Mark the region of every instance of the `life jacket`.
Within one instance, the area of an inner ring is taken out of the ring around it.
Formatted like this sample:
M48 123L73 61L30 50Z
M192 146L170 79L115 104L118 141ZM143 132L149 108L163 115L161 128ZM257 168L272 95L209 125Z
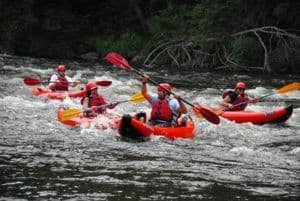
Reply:
M167 122L171 122L172 120L173 115L172 111L169 106L169 101L167 100L160 100L156 101L152 108L151 115L151 120L162 120Z
M55 87L55 91L68 91L68 88L69 84L67 78L65 76L61 76L59 74L57 80L60 81L56 83L54 87Z
M228 93L235 93L237 97L234 99L232 101L232 98L230 102L232 105L236 105L240 103L245 102L249 100L248 95L246 93L243 95L239 95L237 94L233 91L227 91L222 94L223 99L228 95L230 94ZM241 111L245 109L247 105L247 103L239 105L238 106L229 108L227 111Z
M106 104L106 103L103 97L101 96L96 97L90 96L88 98L88 107L96 106L100 106ZM106 108L104 107L100 107L97 109L97 113L101 113L101 114L106 112ZM86 111L85 114L87 116L89 116L90 111ZM83 104L83 102L86 97L83 97L81 100L81 104Z

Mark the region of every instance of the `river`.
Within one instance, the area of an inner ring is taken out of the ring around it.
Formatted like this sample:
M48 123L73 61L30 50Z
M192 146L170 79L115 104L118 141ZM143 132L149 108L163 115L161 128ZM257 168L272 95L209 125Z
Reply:
M172 141L162 137L154 137L149 141L139 143L120 141L115 130L102 130L91 128L71 128L61 124L56 117L58 106L79 106L79 101L67 99L63 102L43 99L32 96L30 88L23 85L23 78L30 76L38 76L45 81L52 74L56 65L63 63L69 65L70 69L67 74L77 79L104 80L112 80L112 85L108 87L101 87L100 91L109 102L127 98L140 90L141 80L136 74L120 70L110 65L73 61L52 60L0 55L0 123L0 200L231 200L271 201L278 200L300 200L300 91L280 95L276 94L255 105L250 105L247 109L269 111L280 106L294 104L294 113L288 121L279 125L268 125L238 124L222 119L220 125L214 125L203 119L198 119L189 111L196 123L197 133L194 140L179 139ZM166 70L146 69L145 72L155 81L169 81L174 84L176 92L180 92L186 100L216 107L220 101L221 91L233 87L236 81L243 80L249 84L248 94L259 96L293 82L299 81L300 77L294 75L265 77L260 75L201 73L186 70L179 73L177 69ZM112 111L121 114L134 112L150 109L147 104L122 103ZM149 90L155 92L155 86L150 84Z

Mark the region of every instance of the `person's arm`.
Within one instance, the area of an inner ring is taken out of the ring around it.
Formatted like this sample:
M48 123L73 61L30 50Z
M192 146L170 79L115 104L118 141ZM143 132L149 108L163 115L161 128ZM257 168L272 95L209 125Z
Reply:
M147 84L149 77L146 75L144 75L142 79L142 84L141 91L142 95L146 98L149 103L151 103L151 99L149 94L148 93L146 84Z
M89 108L88 105L89 100L88 97L85 97L82 103L83 109L85 110Z
M50 79L48 87L53 91L55 90L55 86L58 78L57 75L52 75Z
M177 100L179 101L180 107L180 113L183 114L187 114L187 109L184 103L181 99Z
M223 110L225 110L231 107L232 105L231 103L230 105L231 99L229 93L223 100L220 105L220 108Z
M113 109L120 103L118 102L114 102L116 103L112 103L106 107L110 108L108 109Z
M179 104L178 112L180 115L183 114L187 114L187 109L183 101L181 100L180 95L181 94L175 94L174 96L177 100Z
M69 86L74 87L76 87L77 86L79 82L77 81L73 81L73 79L67 76L66 77L66 78L68 82Z
M255 96L253 97L249 97L251 96L247 95L250 101L250 103L255 104L258 102L259 102L259 97Z
M98 107L96 106L89 107L89 98L87 97L85 97L82 103L83 110L85 110L89 111L89 116L96 117L98 114L97 109L98 111Z

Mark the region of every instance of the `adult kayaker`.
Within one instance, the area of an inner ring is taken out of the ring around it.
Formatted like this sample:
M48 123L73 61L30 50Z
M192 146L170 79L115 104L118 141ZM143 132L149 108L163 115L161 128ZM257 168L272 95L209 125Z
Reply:
M111 109L115 108L118 103L117 102L108 106L105 107L99 107L99 106L107 104L103 97L98 93L98 87L96 83L94 82L88 82L86 86L86 96L81 99L81 103L83 106L84 110L89 110L84 112L84 116L87 117L95 117L99 114L103 114L106 113L106 107L108 107L110 109ZM90 110L87 109L90 108Z
M69 86L74 87L76 87L78 84L78 82L73 82L73 80L69 77L65 75L66 70L67 70L65 65L58 65L56 68L57 74L55 74L50 77L50 81L49 88L53 91L68 91L69 87Z
M181 101L180 96L179 94L175 94L173 99L170 96L170 92L167 92L172 90L172 86L170 84L166 83L160 83L157 87L157 95L153 95L148 93L146 85L149 79L148 75L144 75L142 79L142 83L141 92L143 95L151 105L152 107L151 116L148 124L164 126L168 127L177 125L177 121L181 114L186 114L187 110L185 104Z
M231 111L244 111L247 106L248 102L254 103L254 104L258 102L258 98L256 97L252 98L246 93L245 92L246 88L246 84L243 82L237 82L235 86L235 90L233 91L227 91L223 93L222 97L223 99L223 103L222 101L221 106L222 110ZM243 103L245 104L240 104Z

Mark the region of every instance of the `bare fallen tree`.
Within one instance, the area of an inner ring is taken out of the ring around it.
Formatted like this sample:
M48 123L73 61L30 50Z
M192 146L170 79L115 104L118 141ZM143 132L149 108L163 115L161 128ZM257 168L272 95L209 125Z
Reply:
M281 46L286 56L288 54L287 50L292 49L294 44L299 42L300 38L296 35L289 33L286 31L273 26L264 26L266 27L262 27L248 30L236 33L231 35L233 37L240 37L247 34L253 34L256 36L260 43L264 51L264 61L263 68L262 66L263 71L270 73L272 72L272 68L270 66L269 60L269 56L272 51L272 43L276 43L276 46ZM269 36L264 39L269 41L264 41L262 36L261 33L267 34ZM269 46L266 46L268 42Z
M264 53L264 60L262 66L248 66L243 64L243 62L236 62L234 53L227 49L225 45L222 41L215 39L210 40L211 45L209 51L196 42L192 41L175 40L173 41L163 41L149 52L144 62L144 66L153 66L160 57L172 60L171 65L178 68L183 67L188 67L204 69L221 69L234 70L241 69L246 71L255 70L260 70L264 72L271 73L274 71L270 66L270 55L275 47L280 47L287 60L289 60L288 54L291 50L295 50L299 44L299 36L273 26L262 27L238 32L227 36L226 40L236 40L245 37L253 37L257 39Z

